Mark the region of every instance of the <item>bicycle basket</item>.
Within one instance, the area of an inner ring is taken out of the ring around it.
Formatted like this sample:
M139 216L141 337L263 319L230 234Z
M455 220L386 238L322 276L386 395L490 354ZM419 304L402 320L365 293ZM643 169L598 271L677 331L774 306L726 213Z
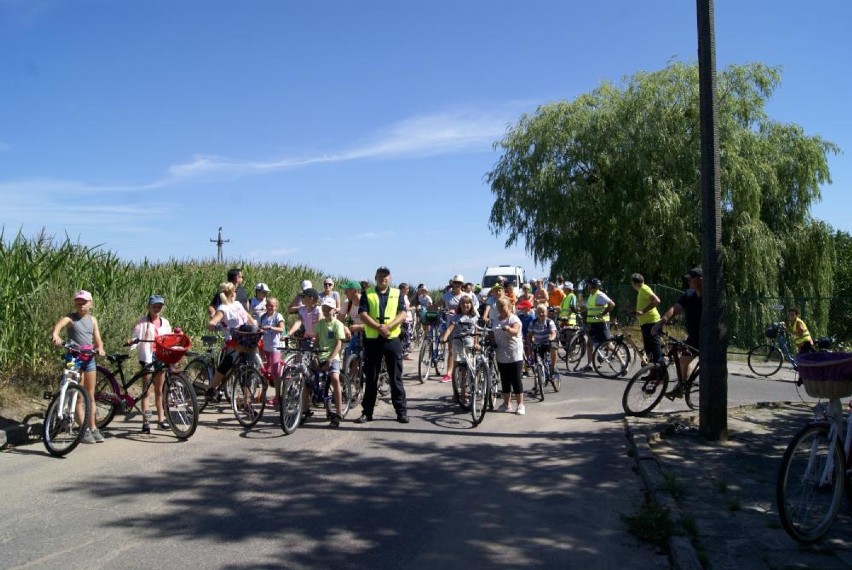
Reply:
M427 311L424 318L423 322L427 324L433 324L438 322L440 316L440 312L436 311Z
M768 338L773 339L777 337L779 331L779 327L778 323L770 323L765 329L765 336Z
M834 339L831 337L818 337L815 343L817 347L822 350L827 350L832 346Z
M236 342L235 349L240 352L252 352L256 350L263 335L263 331L258 331L254 330L250 331L234 328L230 330L232 339Z
M154 353L158 361L168 364L175 364L180 361L187 351L192 345L190 338L186 335L182 333L174 333L162 335L156 338L154 344Z
M798 356L798 370L808 396L820 398L841 398L852 396L852 353L840 353L816 352L818 353L809 353Z

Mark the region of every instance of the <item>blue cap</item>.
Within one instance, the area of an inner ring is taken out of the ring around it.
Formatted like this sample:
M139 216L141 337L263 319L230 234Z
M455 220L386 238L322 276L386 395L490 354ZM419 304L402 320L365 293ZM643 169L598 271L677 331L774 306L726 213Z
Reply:
M161 304L165 304L164 298L160 295L151 295L148 301L148 305Z

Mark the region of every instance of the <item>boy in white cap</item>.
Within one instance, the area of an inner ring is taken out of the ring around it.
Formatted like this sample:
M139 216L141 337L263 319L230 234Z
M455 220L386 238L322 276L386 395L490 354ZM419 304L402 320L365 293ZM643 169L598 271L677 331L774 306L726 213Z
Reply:
M255 297L250 300L250 313L257 322L266 311L266 302L270 289L265 283L261 282L255 286Z

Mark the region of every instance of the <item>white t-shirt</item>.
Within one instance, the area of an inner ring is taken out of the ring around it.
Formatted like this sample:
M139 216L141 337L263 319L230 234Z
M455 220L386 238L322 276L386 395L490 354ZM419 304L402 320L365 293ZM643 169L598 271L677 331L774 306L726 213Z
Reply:
M224 336L225 341L230 340L231 336L230 329L239 327L248 322L248 314L243 305L236 301L229 304L220 304L217 310L223 312L223 317L219 324L225 329Z
M153 340L160 335L172 333L172 329L167 319L160 317L161 323L159 327L155 327L153 323L148 320L148 316L146 314L136 323L130 337L142 340ZM149 363L153 361L153 343L149 342L140 342L135 345L139 362Z
M515 314L511 314L506 320L500 320L499 317L495 317L494 326L494 335L496 347L496 356L497 362L503 364L521 361L524 359L522 333L520 326L517 334L513 335L505 330L498 330L499 326L507 327L516 323L521 324L520 320Z
M264 331L263 340L263 350L266 352L271 352L281 346L280 333L270 330ZM271 315L265 313L259 317L258 322L259 326L262 327L266 326L277 327L284 321L283 317L280 313L276 312Z
M249 300L250 310L251 314L255 320L259 320L262 315L266 313L266 304L267 298L261 299L256 298L258 297L254 297Z

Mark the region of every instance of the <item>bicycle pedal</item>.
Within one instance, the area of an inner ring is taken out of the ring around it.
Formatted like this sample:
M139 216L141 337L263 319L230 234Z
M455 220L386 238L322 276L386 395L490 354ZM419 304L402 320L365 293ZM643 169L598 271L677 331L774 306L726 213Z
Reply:
M44 393L43 391L43 399L46 400L52 400L54 395L52 392L45 391Z

